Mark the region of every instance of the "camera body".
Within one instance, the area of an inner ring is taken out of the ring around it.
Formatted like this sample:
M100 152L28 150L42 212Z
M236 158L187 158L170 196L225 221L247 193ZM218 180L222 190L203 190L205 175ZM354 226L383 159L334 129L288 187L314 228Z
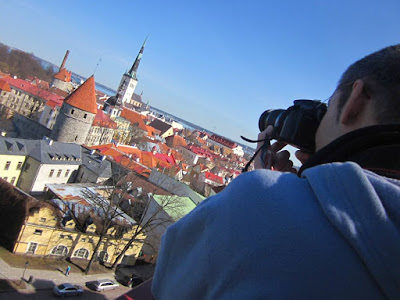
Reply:
M285 110L281 109L265 111L260 117L259 122L259 127L260 131L264 131L271 124L274 128L271 138L276 140L285 142L304 151L312 153L315 152L315 135L321 121L327 110L327 105L318 100L295 100L294 105Z

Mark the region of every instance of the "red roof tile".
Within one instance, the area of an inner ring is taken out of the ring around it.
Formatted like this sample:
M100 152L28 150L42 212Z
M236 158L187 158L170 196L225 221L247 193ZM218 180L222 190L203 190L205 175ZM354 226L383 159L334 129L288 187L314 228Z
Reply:
M52 100L58 100L63 99L63 97L42 89L24 80L18 78L16 79L9 77L3 77L2 80L7 82L10 86L12 88L18 89L47 101Z
M122 117L128 120L133 124L138 124L139 128L145 131L147 131L147 129L142 117L140 114L134 111L124 108L121 113L121 117Z
M109 116L105 114L102 110L98 110L97 112L94 120L92 126L106 127L109 128L117 128L117 124L112 120L111 120Z
M71 82L71 73L69 70L68 72L66 68L62 68L58 73L54 75L54 78L58 79L65 82Z
M66 103L79 109L95 114L97 113L96 97L95 92L95 83L94 76L92 76L88 79L76 90L65 99Z
M178 146L182 146L186 147L187 145L187 143L183 137L177 135L173 135L166 138L166 142L170 147L177 148Z
M11 90L10 86L6 81L2 80L0 80L0 90L4 91L11 92Z
M210 172L205 172L206 179L208 179L212 181L217 183L222 184L224 183L223 180L224 182L223 178Z

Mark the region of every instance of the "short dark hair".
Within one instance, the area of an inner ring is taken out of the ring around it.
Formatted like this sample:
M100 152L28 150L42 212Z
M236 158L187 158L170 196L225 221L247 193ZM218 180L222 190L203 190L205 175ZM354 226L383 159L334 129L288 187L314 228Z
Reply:
M359 79L363 80L365 84L365 91L368 95L373 96L377 100L374 104L375 114L378 123L400 123L400 44L396 45L390 46L369 55L361 59L349 66L340 79L338 83L337 89L340 93L338 108L338 115L351 93L353 83Z

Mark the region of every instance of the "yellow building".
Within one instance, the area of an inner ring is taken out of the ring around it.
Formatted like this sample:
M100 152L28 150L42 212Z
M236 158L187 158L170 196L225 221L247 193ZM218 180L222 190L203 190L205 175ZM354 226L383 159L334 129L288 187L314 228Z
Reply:
M13 250L13 253L34 255L67 257L82 259L90 259L99 240L99 236L97 230L96 222L90 223L86 225L79 225L69 212L69 208L64 211L60 208L60 202L55 201L51 204L43 201L36 201L40 205L36 205L29 209L29 212L22 226ZM121 224L115 224L107 230L107 234L104 236L96 255L97 260L110 264L114 262L136 230L141 229L134 226L127 226L126 221ZM131 245L121 260L122 264L133 265L142 247L142 242L136 242ZM74 204L73 207L77 210L73 216L79 215L80 221L85 214L85 204L81 206ZM138 235L137 239L144 240L145 235ZM86 223L86 219L82 219L85 221L79 224Z
M27 153L25 145L17 140L8 141L3 138L0 142L0 177L6 181L16 186L20 176L21 172Z

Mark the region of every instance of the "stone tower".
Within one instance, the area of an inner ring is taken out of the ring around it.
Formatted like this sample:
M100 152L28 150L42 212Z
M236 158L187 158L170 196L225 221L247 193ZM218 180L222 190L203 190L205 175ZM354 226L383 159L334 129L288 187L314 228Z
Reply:
M96 114L97 110L95 90L95 81L93 75L76 90L65 99L58 115L51 134L51 138L57 141L69 143L83 144L85 141Z
M133 64L130 70L123 75L117 91L117 101L121 101L123 105L126 102L130 102L138 82L137 77L137 73L140 61L143 53L147 38L146 38Z
M59 69L59 72L54 75L52 81L51 86L69 93L73 90L73 85L71 81L71 71L68 71L65 67L66 62L69 54L69 50L67 50L61 65Z

